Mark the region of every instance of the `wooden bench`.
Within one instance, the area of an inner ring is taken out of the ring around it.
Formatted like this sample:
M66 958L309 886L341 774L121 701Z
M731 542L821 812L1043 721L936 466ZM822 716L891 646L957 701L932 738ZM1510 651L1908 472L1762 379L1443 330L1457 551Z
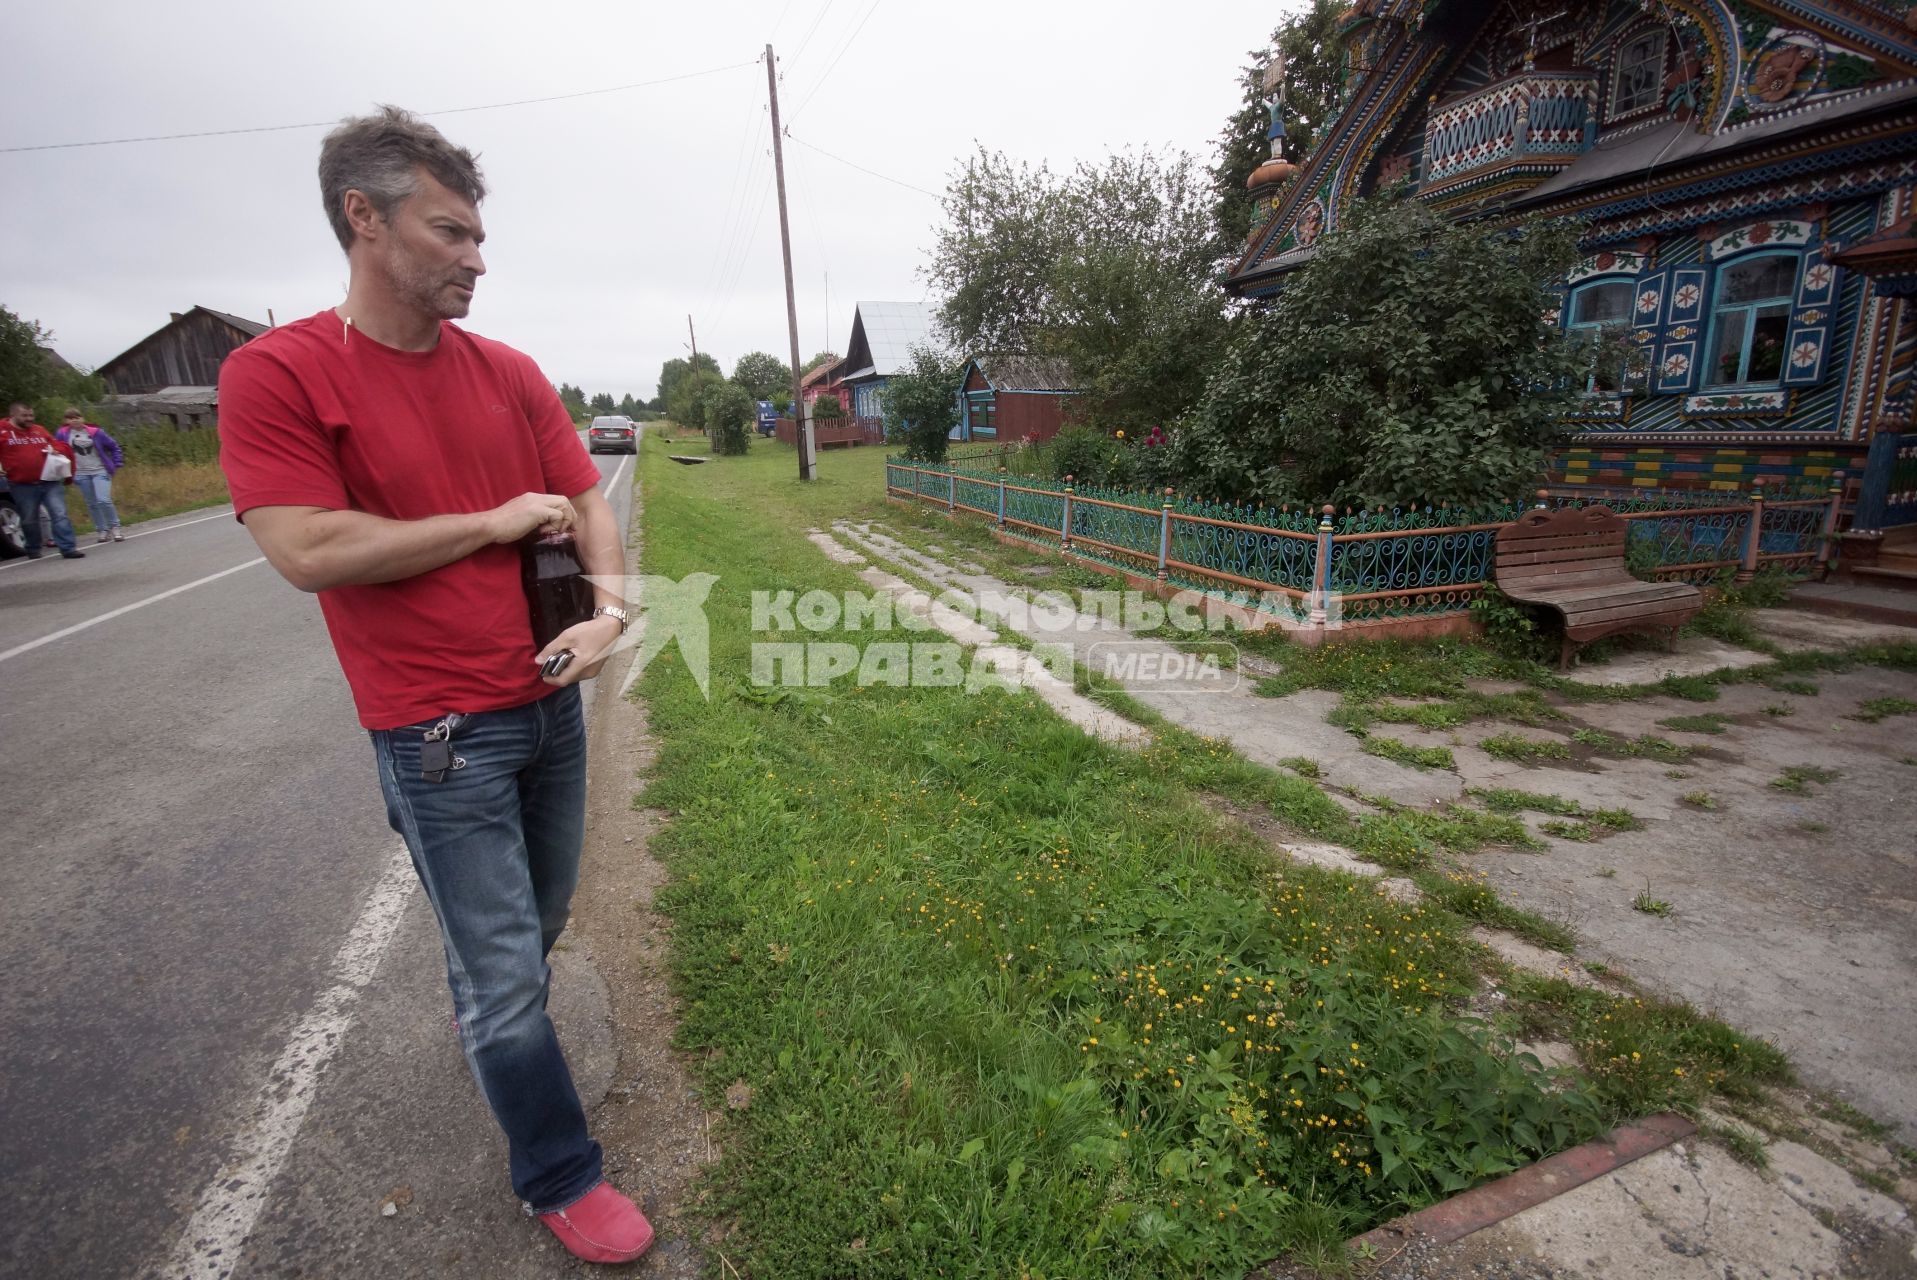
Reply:
M1532 511L1500 530L1496 538L1494 576L1497 587L1511 600L1554 608L1565 618L1559 668L1566 669L1579 648L1602 637L1629 630L1665 628L1674 649L1678 628L1702 608L1703 595L1695 586L1673 582L1647 582L1630 575L1624 563L1628 521L1604 505Z

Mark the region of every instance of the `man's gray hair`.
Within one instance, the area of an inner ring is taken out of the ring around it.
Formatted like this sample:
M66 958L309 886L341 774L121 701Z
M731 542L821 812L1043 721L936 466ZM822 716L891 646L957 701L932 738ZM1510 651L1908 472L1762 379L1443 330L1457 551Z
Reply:
M418 171L423 167L436 181L478 205L487 193L475 154L451 143L435 128L408 111L385 104L376 114L346 119L323 139L318 174L328 218L343 249L350 249L354 234L343 209L343 197L347 190L361 190L384 221L390 220L399 203L418 190Z

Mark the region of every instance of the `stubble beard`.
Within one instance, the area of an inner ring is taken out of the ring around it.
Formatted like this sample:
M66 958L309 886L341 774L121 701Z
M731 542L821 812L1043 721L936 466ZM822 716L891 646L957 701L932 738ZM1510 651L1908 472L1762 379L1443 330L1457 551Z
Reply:
M453 286L467 282L461 272L438 273L404 258L387 264L386 274L393 292L403 301L421 313L440 320L462 319L470 312L471 297Z

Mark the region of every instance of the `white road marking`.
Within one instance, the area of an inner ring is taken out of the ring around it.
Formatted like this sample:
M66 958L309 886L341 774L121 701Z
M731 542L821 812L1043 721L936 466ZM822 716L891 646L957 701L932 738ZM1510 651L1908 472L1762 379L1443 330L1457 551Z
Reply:
M633 455L628 455L628 457L620 462L613 475L606 485L606 492L610 494L616 491L619 479L627 464L631 460Z
M161 533L212 520L231 517L233 513L231 506L227 506L222 510L209 515L202 516L152 529L146 529L126 535L126 540Z
M333 982L298 1023L249 1108L232 1147L232 1156L209 1185L160 1275L171 1280L223 1280L239 1266L243 1246L267 1200L270 1189L317 1094L321 1077L354 1023L359 999L374 977L393 939L418 882L403 843L391 856L330 969Z
M0 662L6 661L129 613L265 562L263 555L243 563L110 611L0 653Z
M232 515L232 509L229 505L221 511L152 529L142 529L136 532L126 534L123 540L130 541L142 537L149 536ZM38 562L20 558L0 564L0 571ZM83 544L80 545L109 545L107 544ZM84 538L85 534L77 537Z

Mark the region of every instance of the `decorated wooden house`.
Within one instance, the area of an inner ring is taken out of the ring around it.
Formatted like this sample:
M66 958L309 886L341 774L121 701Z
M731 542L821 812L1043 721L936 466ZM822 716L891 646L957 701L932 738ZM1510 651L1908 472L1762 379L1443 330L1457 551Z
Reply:
M958 424L952 432L953 439L1037 443L1053 438L1062 427L1070 398L1080 394L1070 369L1061 361L1027 356L974 357L962 367Z
M1585 256L1567 283L1558 322L1568 328L1625 330L1643 354L1634 371L1593 386L1553 466L1568 483L1733 489L1766 483L1825 483L1841 469L1858 529L1917 522L1917 481L1907 435L1917 343L1911 222L1917 196L1917 4L1901 0L1360 0L1341 20L1345 97L1308 156L1285 158L1278 76L1268 73L1274 156L1251 176L1255 224L1229 284L1242 297L1272 296L1364 195L1403 187L1449 217L1511 224L1530 219L1576 219Z

